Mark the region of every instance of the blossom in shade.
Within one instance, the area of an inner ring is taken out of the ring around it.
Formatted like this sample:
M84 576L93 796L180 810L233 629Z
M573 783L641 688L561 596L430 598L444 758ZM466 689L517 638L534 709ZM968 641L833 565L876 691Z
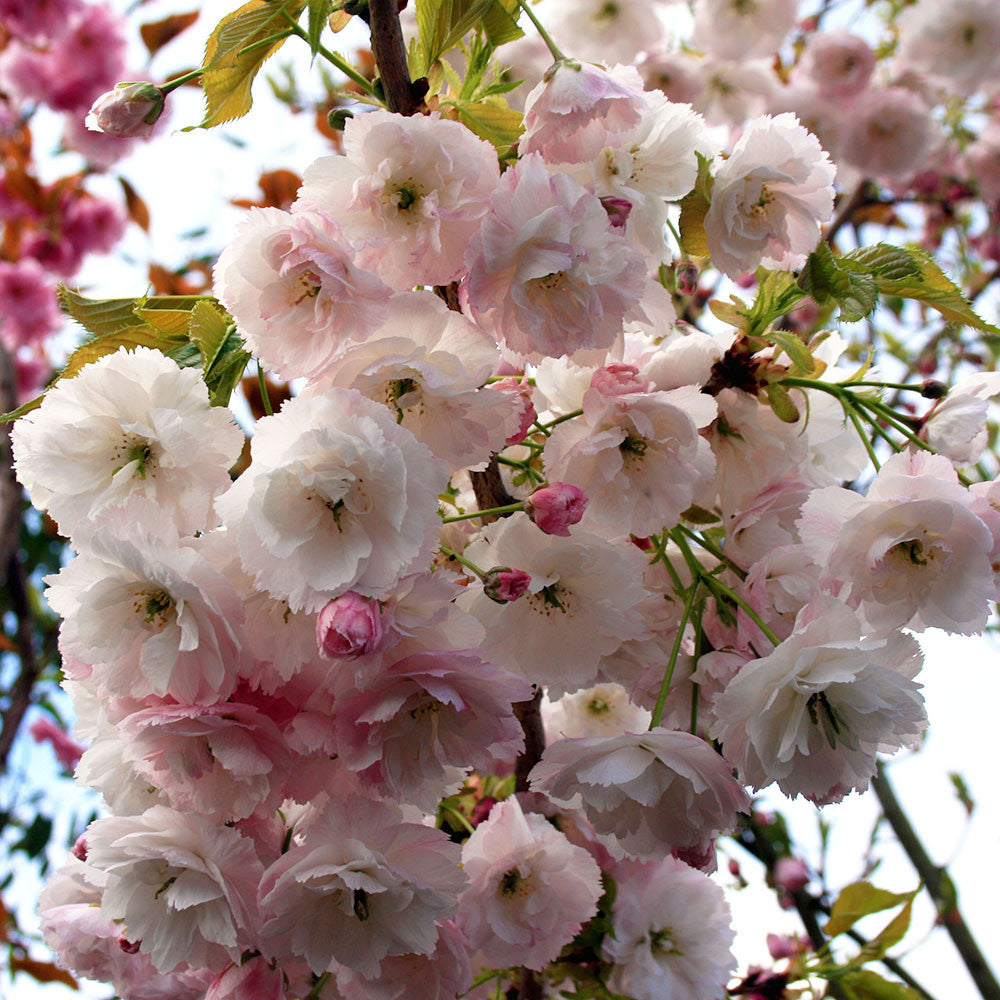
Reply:
M760 265L782 269L800 267L820 239L821 226L829 220L833 209L835 168L816 137L806 130L790 112L773 117L763 116L750 122L728 158L716 171L710 207L704 222L708 247L715 266L734 279Z
M350 591L326 604L320 611L316 621L316 638L320 654L325 659L352 658L376 652L386 637L378 602Z
M645 286L646 268L641 256L611 224L600 200L566 173L549 174L539 154L532 154L523 158L500 179L481 227L470 244L468 297L472 315L516 353L526 356L550 355L556 358L582 349L610 347L622 330L626 314L637 304Z
M124 758L144 781L163 791L170 804L221 824L244 819L256 811L265 812L275 809L284 798L285 782L293 766L293 757L275 722L253 705L235 699L210 706L158 705L145 708L122 719L118 726Z
M569 526L579 523L589 502L580 489L570 484L558 482L551 482L533 492L525 502L525 511L534 523L546 534L558 535L566 537L570 535Z
M614 4L603 0L551 0L545 19L548 29L567 51L582 59L603 60L633 64L639 52L657 45L663 37L664 29L660 17L650 16L649 5L638 0L615 0Z
M181 367L158 351L140 347L130 351L123 348L87 366L75 377L61 380L49 390L40 406L16 422L11 434L16 471L36 507L48 511L66 536L88 535L99 514L127 519L133 511L154 509L158 518L173 522L181 533L188 534L213 526L213 501L230 483L228 470L239 455L244 438L228 409L209 405L208 390L197 369Z
M934 148L940 132L923 98L913 91L900 87L871 87L866 92L864 100L853 109L844 131L841 153L844 161L867 176L896 180L912 177L924 166Z
M900 67L935 77L954 92L963 95L971 94L994 76L1000 63L1000 10L992 0L938 0L915 4L902 11L898 20L899 46L897 57Z
M375 979L365 978L345 966L337 967L336 980L337 988L344 997L355 997L367 1000L408 1000L414 996L424 1000L453 1000L470 989L473 977L466 938L452 919L437 924L438 938L436 948L431 955L409 954L383 959L379 976Z
M472 768L487 774L496 762L516 756L524 747L522 728L513 713L512 703L531 700L531 684L465 650L422 651L404 643L386 652L381 670L360 690L352 683L335 684L332 723L340 759L379 795L413 803L432 813L448 785Z
M161 975L153 966L148 955L123 936L121 925L101 911L102 873L74 855L69 857L49 879L39 895L38 910L42 933L46 944L56 955L61 966L84 978L108 982L123 1000L202 1000L214 974L208 970L191 969L184 961L172 972Z
M577 933L584 922L595 913L602 890L599 867L587 851L573 844L542 816L534 813L524 814L516 797L497 804L462 847L462 863L470 884L459 899L458 924L488 966L502 967L518 965L541 971Z
M865 39L849 32L824 30L810 36L795 71L804 77L824 96L843 100L859 96L867 87L875 66L875 52Z
M613 991L640 1000L714 1000L722 995L736 962L730 950L734 939L730 914L722 889L704 874L669 856L658 863L619 865L615 870L618 890L612 913L612 932L603 938L602 957L615 964L608 981Z
M694 20L692 43L695 48L717 57L741 61L756 58L766 58L776 54L786 35L794 28L798 9L797 0L754 0L748 3L743 0L696 0L694 7Z
M526 97L524 113L525 131L519 143L519 152L523 154L538 152L549 162L578 162L592 158L605 146L617 144L618 139L639 123L646 109L642 79L632 66L617 66L609 70L601 66L569 60L559 60L547 70L542 80Z
M251 997L255 1000L286 1000L285 984L281 969L271 965L259 955L225 969L213 982L205 995L204 1000L247 1000Z
M802 795L818 804L839 801L851 790L864 790L875 771L877 751L887 753L916 743L927 724L919 685L914 679L922 661L918 645L912 636L897 632L885 637L867 635L857 613L832 598L819 598L801 610L793 633L768 655L745 663L712 703L715 719L709 735L722 743L723 753L744 780L758 790L775 781L787 796Z
M322 211L285 212L277 208L253 208L241 223L232 242L223 251L214 269L215 292L235 319L251 350L264 364L285 377L318 378L350 344L366 340L387 318L391 290L373 273L355 264L355 252L345 239L339 225Z
M287 400L281 411L258 422L251 448L252 465L220 500L217 507L237 539L244 568L274 597L287 600L292 611L315 611L350 589L370 598L384 596L402 576L429 563L440 522L436 510L436 496L448 478L446 468L383 407L353 390L334 388L321 395Z
M530 775L532 791L541 791L559 806L582 809L598 833L611 836L629 855L652 859L673 848L696 848L735 825L737 813L749 810L749 800L742 786L732 776L731 766L705 741L691 734L657 727L647 732L562 740L550 744Z
M183 961L195 966L221 968L253 942L257 920L255 895L263 870L251 841L232 828L214 823L191 813L156 805L139 816L99 819L87 829L88 863L103 876L102 914L125 923L129 941L138 942L140 953L148 954L158 972L171 972Z
M358 796L337 796L306 821L285 852L265 872L258 891L264 922L261 932L264 954L278 958L290 953L303 957L318 976L334 961L371 979L379 974L382 960L390 956L433 953L439 936L434 922L452 916L465 879L459 867L460 850L441 830L404 820L399 808Z
M340 225L350 243L357 248L357 265L375 272L394 289L404 290L419 284L447 284L461 274L466 244L487 210L491 194L500 175L494 148L459 122L443 119L436 113L406 117L379 110L348 119L343 136L344 155L322 157L307 168L296 209L317 209L326 213Z

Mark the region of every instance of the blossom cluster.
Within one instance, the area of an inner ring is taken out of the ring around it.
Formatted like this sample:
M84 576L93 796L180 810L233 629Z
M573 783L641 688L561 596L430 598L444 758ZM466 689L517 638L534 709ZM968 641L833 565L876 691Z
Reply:
M902 448L871 476L868 451L839 404L853 376L837 333L803 347L826 382L790 381L781 413L766 388L790 373L779 351L735 329L709 334L680 321L663 276L675 257L667 223L696 186L707 200L703 236L714 267L729 277L802 267L833 214L835 166L817 138L789 111L751 118L726 157L701 112L645 85L635 68L557 59L527 96L518 156L501 171L495 147L438 111L406 117L375 109L346 121L342 153L314 161L291 209L252 209L216 263L215 294L260 365L301 387L280 409L257 420L249 446L229 410L212 406L200 374L149 348L119 349L57 384L11 433L17 473L35 506L51 515L76 555L46 581L84 752L77 776L103 793L111 814L92 824L41 900L45 936L71 970L111 982L123 999L267 997L454 998L486 970L524 968L544 977L598 913L607 929L593 949L602 984L635 1000L716 1000L735 965L723 891L711 880L716 842L750 807L750 791L771 785L822 805L866 787L879 755L917 744L926 726L916 634L931 626L966 635L983 629L1000 589L1000 503L994 482L967 488L955 468L979 456L934 413L942 454ZM546 694L545 749L510 795L531 704ZM698 27L727 4L699 3L695 31L708 48L725 33ZM770 3L768 24L776 32L793 3ZM985 408L962 410L985 445ZM481 510L486 480L497 509ZM841 487L869 477L864 493Z
M95 98L126 73L126 41L123 19L106 4L72 0L4 0L0 5L0 219L4 241L0 251L0 343L13 359L17 376L17 392L21 402L34 397L51 374L44 344L63 325L56 298L56 283L74 278L89 255L110 252L123 236L127 217L120 205L95 193L86 174L107 169L128 151L128 145L86 129L83 118ZM61 177L44 176L34 161L31 125L40 108L57 120L63 148L79 155L83 162Z

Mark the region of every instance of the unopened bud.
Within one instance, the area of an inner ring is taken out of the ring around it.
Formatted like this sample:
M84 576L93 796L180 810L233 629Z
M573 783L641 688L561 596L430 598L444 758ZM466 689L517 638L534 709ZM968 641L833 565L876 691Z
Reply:
M781 857L775 864L773 876L775 885L786 892L793 892L805 888L810 879L808 868L802 860L794 857Z
M136 954L140 949L141 941L131 942L122 934L118 939L118 944L122 951L128 954Z
M634 365L621 362L614 362L597 370L591 378L590 387L604 396L609 397L624 395L634 393L642 393L650 391L650 382L648 378L639 375L638 368Z
M124 82L97 98L84 121L88 129L121 138L141 137L146 138L152 133L154 125L163 112L165 96L160 88L148 82Z
M611 196L600 197L601 203L605 209L612 229L624 229L632 209L632 203L625 199Z
M588 500L580 489L570 484L556 482L537 489L525 502L525 510L531 520L545 533L565 537L570 535L569 526L577 523L582 519Z
M530 575L521 570L508 567L494 567L487 572L483 581L484 592L486 596L497 603L509 603L515 601L526 593L531 580Z
M85 835L80 835L72 846L71 852L75 857L81 861L87 861L88 849Z
M698 291L699 268L690 260L680 262L675 269L675 275L677 294L684 296L692 296Z
M350 591L331 601L320 610L316 624L316 637L320 655L326 659L351 659L374 652L382 643L385 633L378 602Z
M948 386L944 383L935 379L925 379L921 386L921 395L925 398L935 400L943 398L948 394Z
M338 131L343 131L347 120L354 117L353 112L345 108L337 108L330 111L328 115L328 124L331 129Z

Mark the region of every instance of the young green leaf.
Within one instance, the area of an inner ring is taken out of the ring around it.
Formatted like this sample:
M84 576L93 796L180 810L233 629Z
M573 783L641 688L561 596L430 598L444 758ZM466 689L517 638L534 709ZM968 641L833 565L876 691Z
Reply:
M862 917L889 909L912 900L916 892L904 893L894 893L878 888L866 881L859 881L846 886L832 905L830 917L823 931L830 937L846 932Z

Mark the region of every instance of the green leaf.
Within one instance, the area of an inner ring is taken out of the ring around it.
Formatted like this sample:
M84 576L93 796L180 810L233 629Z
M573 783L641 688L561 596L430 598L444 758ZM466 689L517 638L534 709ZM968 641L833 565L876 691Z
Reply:
M313 57L319 52L320 37L330 15L334 8L334 0L307 0L307 11L308 15L307 30L308 41Z
M710 256L704 226L704 221L710 206L713 181L710 171L710 160L698 152L698 174L694 189L680 201L680 213L679 226L681 249L690 256L699 257Z
M921 1000L921 995L905 984L888 980L871 970L853 970L846 974L836 978L836 982L847 989L852 1000Z
M489 98L481 101L469 102L456 100L447 102L455 107L459 120L478 136L491 143L500 151L510 148L521 136L523 129L523 115L512 109L500 98Z
M824 931L831 938L849 930L858 920L867 915L883 911L912 900L916 892L902 893L894 893L878 888L866 881L860 881L845 887L832 905L830 918L827 922Z
M788 391L783 385L776 383L769 383L766 387L766 393L769 405L779 419L787 423L796 423L799 419L800 414Z
M909 928L912 914L912 898L907 900L900 911L883 929L877 936L869 941L862 950L859 957L863 962L882 958L888 951L902 940Z
M917 270L897 277L902 265L892 268L886 267L874 273L879 293L888 296L898 296L918 301L934 309L951 322L993 334L1000 334L1000 329L984 320L976 314L958 286L947 277L931 256L919 249L903 250Z
M410 73L415 78L426 76L431 66L458 43L478 24L493 48L524 34L516 23L520 8L516 0L417 0L416 10L419 44L410 51Z
M793 333L788 331L770 330L764 336L787 354L794 366L800 373L808 376L814 373L816 364L808 346L797 336Z
M21 850L30 858L37 857L44 851L48 844L51 836L53 824L51 819L38 813L24 832L23 836L12 846L11 850Z
M962 805L965 809L967 816L971 816L975 809L975 802L972 798L967 785L962 775L956 772L950 772L948 776L955 790L957 796Z
M223 18L208 38L203 66L207 67L201 79L206 101L206 115L199 127L207 128L245 116L252 106L251 88L253 81L264 62L279 49L289 28L285 14L296 19L304 7L305 0L283 0L279 3L268 0L252 0Z
M761 267L757 273L759 285L757 296L747 314L749 324L746 330L748 336L762 336L775 320L795 309L805 297L796 283L795 276L787 272L769 271Z
M197 304L191 312L189 319L189 338L198 347L206 375L210 370L218 358L229 335L231 323L228 317L206 301Z
M841 264L846 268L882 277L888 280L899 280L920 274L920 267L908 249L888 244L880 243L870 246L862 247L844 254L840 259Z
M135 316L136 299L88 299L64 285L60 285L57 294L61 310L74 319L89 332L98 336L117 332L125 328L144 325L144 321Z

